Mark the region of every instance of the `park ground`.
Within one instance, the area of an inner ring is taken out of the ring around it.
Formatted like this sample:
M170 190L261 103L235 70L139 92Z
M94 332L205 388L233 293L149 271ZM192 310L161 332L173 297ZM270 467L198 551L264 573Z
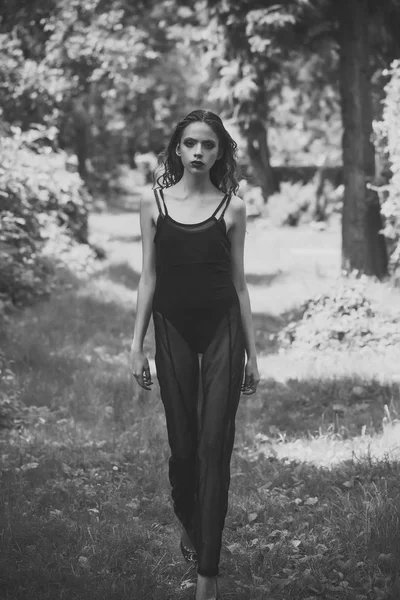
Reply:
M154 368L153 332L150 326L146 346L156 384L150 394L137 389L131 379L128 364L141 262L139 214L129 209L92 214L90 225L93 238L107 249L107 257L89 277L60 272L58 289L51 298L15 314L8 327L6 343L21 399L28 408L22 427L1 433L0 526L0 587L3 600L183 600L194 596L195 572L184 563L179 552L179 532L170 502L167 463L169 456L164 418ZM400 349L392 344L378 352L280 350L276 335L290 322L299 318L301 303L340 284L340 226L335 222L322 232L312 227L274 228L264 219L249 221L246 242L246 270L253 312L262 381L256 396L242 397L238 412L229 506L221 555L220 588L224 600L397 600L400 596L400 466L399 379ZM372 281L367 291L386 311L400 312L400 294Z

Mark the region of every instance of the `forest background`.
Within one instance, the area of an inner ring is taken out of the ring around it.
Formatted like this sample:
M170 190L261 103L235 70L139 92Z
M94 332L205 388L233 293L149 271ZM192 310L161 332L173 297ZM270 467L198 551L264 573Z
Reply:
M238 144L243 177L239 192L248 207L247 267L262 379L256 401L241 403L233 464L232 499L223 554L226 598L306 598L397 599L400 592L399 414L400 268L400 2L396 0L288 0L280 2L247 0L69 0L0 0L0 380L1 534L0 583L4 598L186 598L195 580L180 567L166 474L167 444L158 392L145 396L132 386L127 366L140 266L140 233L136 214L142 192L152 184L151 173L175 123L192 108L207 107L221 115ZM146 351L154 351L151 331Z

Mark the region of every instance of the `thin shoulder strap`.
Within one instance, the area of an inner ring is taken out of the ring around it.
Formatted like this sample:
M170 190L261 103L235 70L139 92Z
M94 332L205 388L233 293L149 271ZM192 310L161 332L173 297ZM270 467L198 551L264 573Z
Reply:
M168 215L168 211L166 205L164 197L163 190L162 188L158 188L158 192L162 200L164 209L165 215Z
M229 205L232 195L232 193L226 193L222 201L218 207L215 214L216 214L224 203L225 203L224 209L223 210L219 218L220 219L222 219L224 216L226 210Z
M221 208L224 204L227 198L228 194L225 194L220 203L215 210L211 216L211 218L216 217ZM223 213L221 215L222 218L224 212L225 212L226 207L225 206Z
M159 212L162 216L167 215L168 213L164 199L161 188L154 188L154 193L158 208ZM164 212L161 206L160 197L161 198L164 208Z

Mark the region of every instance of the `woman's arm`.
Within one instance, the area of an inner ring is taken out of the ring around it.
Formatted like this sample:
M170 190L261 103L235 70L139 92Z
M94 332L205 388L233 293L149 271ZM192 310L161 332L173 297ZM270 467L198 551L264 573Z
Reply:
M152 304L156 281L154 239L155 228L152 215L153 211L154 199L152 195L147 195L141 198L140 211L140 220L142 243L142 269L138 287L136 314L133 339L131 347L131 361L132 373L139 384L146 389L150 389L151 379L148 362L143 352L143 345L145 336L147 332L152 310Z
M238 197L234 196L230 203L233 222L229 230L229 236L231 243L231 253L232 279L238 295L241 309L241 317L245 340L247 360L243 390L246 394L255 392L260 379L258 371L255 341L251 310L250 300L244 272L244 248L246 228L246 207L244 202Z

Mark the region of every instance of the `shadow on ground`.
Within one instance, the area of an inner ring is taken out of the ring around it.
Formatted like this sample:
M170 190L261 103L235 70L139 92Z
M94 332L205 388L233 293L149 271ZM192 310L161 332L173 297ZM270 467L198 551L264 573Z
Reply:
M285 312L278 316L265 313L258 313L254 312L252 316L257 351L260 355L275 354L279 348L278 334L290 323L300 321L304 313L303 307Z
M283 271L279 270L273 273L264 274L246 273L246 280L247 284L252 285L269 286L279 280L283 279L287 275Z
M346 437L360 435L364 425L368 433L378 432L382 430L382 422L385 416L385 405L396 411L400 408L400 395L397 383L384 385L376 380L365 381L354 377L317 378L313 379L309 378L302 380L290 379L284 384L270 377L260 383L256 396L242 397L238 413L239 430L242 426L274 438L280 433L290 439L310 434L314 436L326 432L333 427ZM340 404L340 410L335 407Z
M131 243L137 243L141 242L142 237L138 234L139 235L128 235L112 234L114 235L110 235L109 240L111 242Z
M108 278L113 282L124 286L130 290L136 291L140 280L140 273L136 271L126 262L120 262L118 263L108 264L104 269L100 270L95 274L94 279L99 278Z
M129 350L133 334L135 307L134 293L139 277L127 264L108 266L94 274L89 281L83 283L66 271L63 275L64 287L50 298L24 310L5 333L3 349L12 362L19 399L28 406L47 406L52 409L65 409L72 411L73 418L89 420L93 423L106 417L103 409L111 405L113 419L123 419L123 406L132 406L132 397L135 392L129 368ZM144 348L150 355L154 346L152 329L150 325ZM115 279L120 285L116 286L109 283Z

